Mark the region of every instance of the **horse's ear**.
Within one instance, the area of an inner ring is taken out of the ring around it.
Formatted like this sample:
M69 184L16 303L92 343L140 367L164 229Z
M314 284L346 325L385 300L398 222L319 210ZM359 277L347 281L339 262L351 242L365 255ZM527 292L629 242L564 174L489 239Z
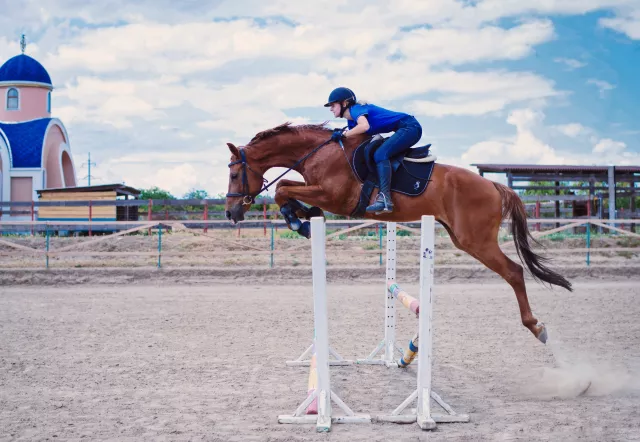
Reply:
M238 148L232 143L227 143L227 147L228 146L230 151L236 158L240 158L240 154Z

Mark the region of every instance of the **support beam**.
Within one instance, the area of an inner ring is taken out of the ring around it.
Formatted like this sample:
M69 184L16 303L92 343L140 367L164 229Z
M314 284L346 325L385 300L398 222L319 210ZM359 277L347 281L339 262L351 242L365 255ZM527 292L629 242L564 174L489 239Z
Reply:
M615 189L615 166L609 166L608 171L608 178L609 200L609 219L614 221L615 217L616 198Z

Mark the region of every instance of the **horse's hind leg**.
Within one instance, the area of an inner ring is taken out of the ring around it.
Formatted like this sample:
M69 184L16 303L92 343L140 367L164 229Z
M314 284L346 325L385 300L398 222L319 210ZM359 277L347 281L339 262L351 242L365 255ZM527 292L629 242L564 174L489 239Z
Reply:
M521 316L522 324L532 332L542 343L546 343L547 337L546 327L536 319L533 314L530 307L526 290L523 267L512 260L503 253L496 240L489 241L482 246L475 249L473 255L481 262L490 269L497 273L510 284L515 293Z
M463 235L457 235L450 227L445 225L446 229L449 233L454 244L460 249L468 253L477 259L487 267L501 276L514 290L520 311L522 324L534 334L541 342L545 343L547 339L546 327L534 317L530 307L525 285L523 267L506 256L500 248L497 241L497 229L489 229L484 235L476 230L468 239ZM479 237L485 240L478 241ZM469 232L474 231L469 228Z

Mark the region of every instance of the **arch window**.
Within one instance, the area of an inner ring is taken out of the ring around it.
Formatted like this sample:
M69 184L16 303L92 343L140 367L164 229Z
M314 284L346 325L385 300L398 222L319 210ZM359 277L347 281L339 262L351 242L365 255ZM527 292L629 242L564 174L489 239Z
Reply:
M19 93L17 89L15 88L11 88L7 91L6 104L6 109L9 110L18 110L19 108Z

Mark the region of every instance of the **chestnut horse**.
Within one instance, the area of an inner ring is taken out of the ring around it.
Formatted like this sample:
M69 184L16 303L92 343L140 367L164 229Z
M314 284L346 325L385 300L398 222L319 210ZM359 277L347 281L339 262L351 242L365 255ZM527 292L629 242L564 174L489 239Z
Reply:
M507 187L484 178L466 169L438 163L434 167L428 187L421 195L413 197L393 192L394 212L377 215L368 213L363 217L383 221L412 222L420 219L422 215L432 215L447 230L454 245L472 256L503 278L513 288L519 306L522 322L541 342L546 343L547 335L545 326L534 317L529 304L525 284L523 267L512 260L503 253L498 244L498 232L503 219L510 217L511 230L518 255L536 280L559 286L571 291L571 283L562 276L544 265L546 259L533 252L529 242L530 233L527 225L524 205L515 192ZM305 182L282 179L277 182L275 198L290 227L295 224L295 231L301 227L297 216L309 217L323 214L322 209L338 215L350 216L359 201L362 184L356 176L349 161L356 147L370 137L363 135L343 139L343 143L330 142L331 131L324 124L294 126L287 123L259 133L245 147L239 148L227 142L231 155L229 189L226 201L226 217L234 223L242 221L256 195L265 190L264 173L274 167L291 168L303 176ZM315 207L310 210L301 205L298 200ZM377 195L374 190L371 200Z

